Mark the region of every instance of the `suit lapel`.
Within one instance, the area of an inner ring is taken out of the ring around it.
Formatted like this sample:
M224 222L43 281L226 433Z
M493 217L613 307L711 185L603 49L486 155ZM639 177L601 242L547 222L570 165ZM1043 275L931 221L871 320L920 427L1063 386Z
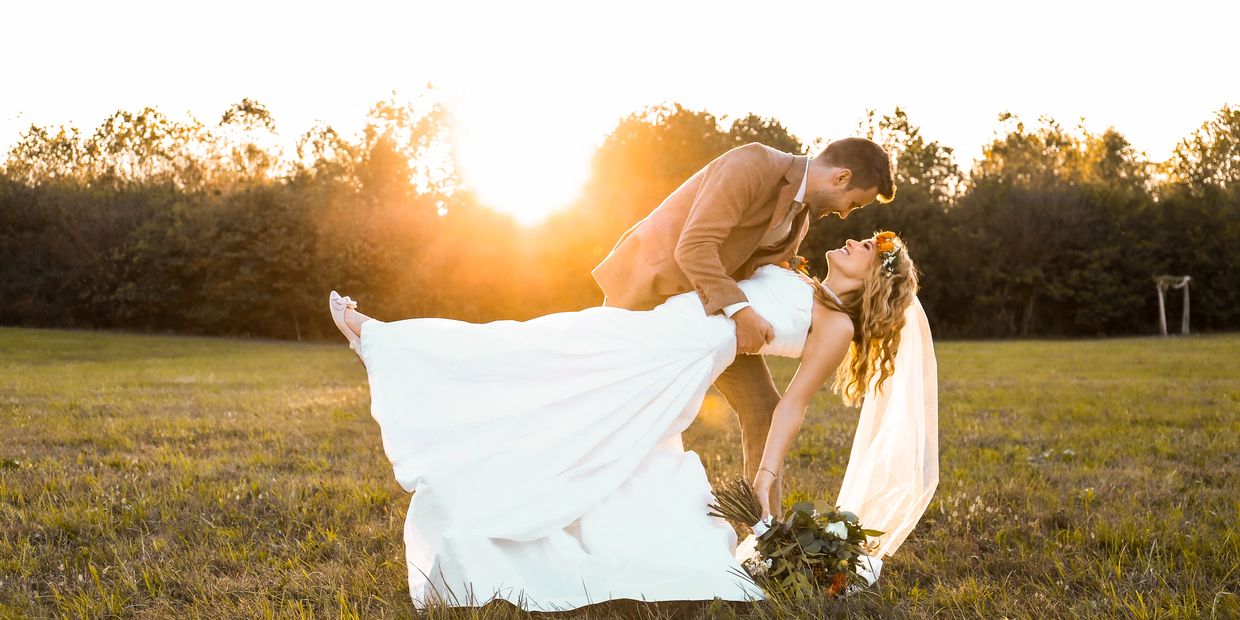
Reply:
M781 189L777 198L772 216L766 227L764 234L768 232L783 222L791 208L792 202L798 190L805 171L805 159L809 156L790 156L784 176L785 183Z

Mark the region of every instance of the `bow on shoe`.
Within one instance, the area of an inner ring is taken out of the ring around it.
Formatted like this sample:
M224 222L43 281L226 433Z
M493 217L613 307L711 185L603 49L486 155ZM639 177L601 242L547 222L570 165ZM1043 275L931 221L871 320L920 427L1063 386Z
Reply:
M348 296L340 296L334 289L329 296L329 302L332 316L337 326L349 342L349 348L357 352L359 338L348 326L344 318L344 313L349 309L356 309L358 304Z
M332 299L335 310L342 311L346 309L353 309L357 308L357 303L348 296L343 296Z

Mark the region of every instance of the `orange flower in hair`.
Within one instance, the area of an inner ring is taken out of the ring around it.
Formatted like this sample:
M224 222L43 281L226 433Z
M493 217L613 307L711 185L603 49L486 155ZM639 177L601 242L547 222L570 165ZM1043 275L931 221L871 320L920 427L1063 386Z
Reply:
M874 234L875 246L882 260L883 274L887 277L891 277L895 275L895 263L899 254L899 250L894 242L897 236L894 232L888 231L881 231Z
M891 252L895 250L894 240L896 237L896 233L889 231L883 231L875 234L875 240L878 251L886 253L887 252Z

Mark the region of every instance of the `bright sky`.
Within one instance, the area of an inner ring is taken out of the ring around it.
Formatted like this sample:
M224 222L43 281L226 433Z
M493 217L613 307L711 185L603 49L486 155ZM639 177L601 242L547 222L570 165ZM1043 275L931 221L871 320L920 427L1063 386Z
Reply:
M7 150L28 125L74 124L88 132L115 110L153 105L174 118L194 117L213 124L228 105L248 96L267 104L288 144L319 119L355 132L371 104L392 94L412 100L432 81L455 116L457 147L465 179L487 203L530 223L567 204L580 191L592 150L623 116L646 105L673 101L733 118L751 113L778 118L806 143L851 135L867 107L886 112L900 104L928 137L954 147L966 167L992 136L1001 110L1032 120L1045 113L1070 126L1083 116L1092 131L1113 125L1156 160L1226 103L1240 104L1233 30L1240 21L1240 2L1121 2L1040 0L1025 2L842 2L625 0L608 2L385 2L81 1L6 2L0 10L0 54L5 67L0 106L0 146Z

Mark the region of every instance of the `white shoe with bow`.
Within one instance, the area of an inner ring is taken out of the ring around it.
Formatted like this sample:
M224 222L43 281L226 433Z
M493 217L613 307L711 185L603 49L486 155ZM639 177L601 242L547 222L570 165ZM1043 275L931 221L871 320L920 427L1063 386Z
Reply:
M349 348L357 352L357 346L360 338L350 329L345 321L344 316L345 312L349 309L356 309L357 303L347 296L342 297L335 290L331 290L329 297L329 307L332 317L340 331L345 335L349 342Z

